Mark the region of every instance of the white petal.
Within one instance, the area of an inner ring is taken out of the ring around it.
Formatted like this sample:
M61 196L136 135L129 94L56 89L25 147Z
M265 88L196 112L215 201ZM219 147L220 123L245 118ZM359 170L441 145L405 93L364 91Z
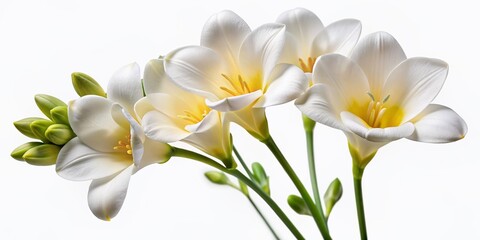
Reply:
M264 89L268 89L265 93L253 107L267 107L271 106L285 103L295 99L301 94L308 88L308 80L304 73L300 69L293 65L287 64L279 64L273 71L269 78L267 85Z
M366 139L354 133L350 132L344 132L344 133L347 137L349 143L351 147L353 147L359 155L360 159L365 159L372 154L376 152L380 148L385 145L389 143L390 142L373 142Z
M412 120L415 126L415 132L408 138L415 141L434 143L446 143L456 141L465 137L468 128L465 122L456 112L449 108L441 105L431 104L428 107Z
M141 159L144 152L144 148L143 143L145 140L145 136L144 132L142 128L136 120L124 109L122 109L122 111L126 119L129 121L130 125L130 141L132 149L132 154L134 162L136 166L138 165Z
M282 53L280 57L278 62L281 63L286 63L293 64L301 68L299 60L299 58L305 58L305 57L301 52L301 50L300 45L295 36L288 32L285 32L285 42L283 50L282 48Z
M248 107L238 111L230 112L225 113L225 117L224 119L225 123L234 122L243 128L249 133L256 138L260 140L264 140L269 137L268 124L265 113L265 108L252 108Z
M383 87L386 80L391 71L399 64L406 59L406 56L398 42L389 34L385 32L377 32L365 36L357 45L353 51L352 55L352 59L358 63L365 73L370 83L371 92L376 99L380 99Z
M440 91L444 83L448 73L448 64L440 60L436 59L424 58L419 57L415 58L409 58L396 67L389 76L384 89L384 93L390 95L388 102L385 104L394 105L403 109L405 115L403 119L403 122L410 120L427 107Z
M138 101L137 102L134 107L136 115L138 119L142 119L144 115L148 112L155 110L155 109L150 102L147 96Z
M335 128L345 131L348 131L343 125L339 118L339 112L336 112L334 107L332 105L330 90L327 85L319 84L315 84L310 88L295 101L295 104L303 114L307 116L311 119L315 121L326 125Z
M212 49L222 56L229 64L229 69L236 69L238 66L238 61L240 46L247 35L251 32L250 28L246 22L234 12L227 10L218 13L209 18L203 28L201 39L201 45Z
M329 86L330 91L332 91L330 95L332 101L331 105L334 106L336 111L339 112L356 105L361 106L368 104L371 99L367 93L370 91L367 78L360 67L355 62L348 58L339 54L329 54L318 59L314 67L312 75L312 79L314 83L321 83Z
M91 210L94 215L98 218L104 220L109 221L118 214L122 206L125 199L128 188L130 178L133 170L133 166L130 166L118 174L107 177L101 179L93 180L90 186L88 196L88 203Z
M207 106L211 108L222 112L235 111L242 109L248 106L262 96L262 90L258 90L250 93L237 96L229 97L223 99L219 101L213 102L206 98L206 102Z
M349 112L341 112L341 117L342 121L347 128L354 133L370 141L379 142L388 142L400 139L406 137L410 136L414 131L414 125L409 122L403 124L397 127L377 128L370 128L367 123L360 118L353 114Z
M141 80L140 66L136 63L132 63L121 68L114 73L110 80L108 84L107 91L107 97L113 101L119 103L131 113L134 113L133 109L134 105L137 101L143 97L143 92Z
M134 173L146 166L156 163L164 163L170 159L171 155L171 147L167 144L160 142L147 138L144 143L145 151L141 160L138 166L135 167L134 172Z
M76 181L81 181L102 178L115 174L131 165L133 162L132 158L126 154L120 153L106 153L97 151L89 147L83 143L76 137L68 142L65 146L63 146L57 158L56 168L57 174L66 179Z
M184 124L177 121L168 116L157 111L151 111L146 114L142 120L142 125L144 128L145 133L147 137L157 141L169 143L178 141L190 135L190 133L184 129Z
M313 41L312 48L310 56L317 57L329 53L339 53L345 55L349 55L356 44L360 36L362 27L360 21L353 19L344 19L333 23L324 28L315 38Z
M164 59L154 59L149 61L145 67L144 74L144 83L145 93L148 95L154 93L169 93L173 90L180 88L174 84L170 78L165 72L164 65Z
M176 84L181 87L196 94L203 96L212 100L218 100L218 96L223 96L225 93L220 88L225 81L221 74L227 73L224 62L221 56L212 50L208 48L197 46L191 46L178 49L172 52L165 57L165 71Z
M249 85L258 85L257 83L247 82L253 79L256 81L262 81L267 78L275 66L276 66L281 55L285 40L285 26L280 24L265 24L256 29L247 36L241 47L239 57L242 75L245 74L244 79Z
M69 106L69 120L72 128L82 142L94 149L101 152L113 152L113 147L117 145L118 140L122 139L129 134L129 129L119 125L112 116L113 102L103 97L88 95L71 102Z
M300 53L302 57L309 56L311 49L312 44L315 37L324 27L320 19L312 12L306 9L302 8L297 8L281 13L275 22L281 23L286 25L286 31L294 36L297 40L301 49Z
M191 129L192 133L191 135L184 139L182 141L187 143L219 159L224 160L228 160L231 156L232 147L231 144L229 128L229 124L225 124L222 122L221 115L219 112L212 110L207 115L196 127L195 129Z

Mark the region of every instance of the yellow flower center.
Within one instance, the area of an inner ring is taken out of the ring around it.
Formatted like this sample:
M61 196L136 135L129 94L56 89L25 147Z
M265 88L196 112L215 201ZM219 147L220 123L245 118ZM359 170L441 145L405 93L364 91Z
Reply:
M229 87L223 86L219 88L224 91L233 96L244 95L242 94L252 93L251 89L246 81L243 80L241 75L238 75L237 81L231 78L224 74L221 74L222 77L226 79L230 86Z
M389 99L391 95L387 95L382 101L377 101L371 93L366 93L370 96L371 100L368 105L366 112L364 112L363 119L371 128L377 128L394 127L399 125L402 121L404 115L403 111L400 107L396 106L392 106L386 107L385 104Z
M312 73L314 64L315 64L316 58L308 57L307 61L306 62L302 59L300 58L298 59L299 61L300 68L306 73Z
M124 138L118 141L116 146L113 147L114 150L117 150L125 152L129 155L133 154L132 153L131 138L131 134L124 136Z
M185 113L182 115L177 115L178 118L185 120L190 123L193 124L195 124L203 120L204 117L208 114L209 110L210 109L203 109L203 111L201 111L201 110L196 113L194 113L191 111L186 110L182 111Z

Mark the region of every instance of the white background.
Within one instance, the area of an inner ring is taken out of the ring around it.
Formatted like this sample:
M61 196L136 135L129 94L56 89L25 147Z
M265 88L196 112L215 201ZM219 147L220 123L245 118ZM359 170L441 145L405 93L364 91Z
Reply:
M312 10L327 24L343 18L356 18L363 22L363 35L382 30L396 37L409 57L420 56L439 58L450 64L450 73L442 91L434 102L453 107L469 124L469 132L463 141L442 145L425 144L403 140L384 146L367 168L364 177L364 199L370 239L480 239L480 164L478 154L480 145L479 84L479 16L475 1L385 1L332 0L328 1L255 1L245 0L232 2L208 0L198 1L108 1L0 0L0 98L2 112L0 122L0 239L272 239L270 233L242 195L231 189L210 184L202 175L209 167L184 159L173 159L166 164L147 167L132 178L126 201L120 213L109 223L95 218L88 208L86 197L89 183L67 181L56 175L53 167L36 167L12 159L9 154L17 146L29 140L15 130L11 122L30 116L42 116L32 100L35 93L44 93L54 95L66 101L76 98L70 79L70 72L81 71L95 77L104 87L116 68L135 61L143 66L149 60L183 45L198 44L202 26L209 16L223 9L231 9L240 15L254 28L264 23L274 21L281 12L299 6ZM322 193L333 178L339 177L344 184L344 196L332 214L330 221L331 234L336 239L359 239L351 175L351 165L345 138L341 132L319 125L315 131L319 178ZM233 127L236 145L248 162L261 161L271 177L272 195L309 240L320 236L312 219L294 214L286 204L286 197L296 191L272 156L260 142L251 139L242 129ZM303 134L299 112L290 104L267 110L272 135L310 190ZM284 240L293 236L259 198L260 205Z

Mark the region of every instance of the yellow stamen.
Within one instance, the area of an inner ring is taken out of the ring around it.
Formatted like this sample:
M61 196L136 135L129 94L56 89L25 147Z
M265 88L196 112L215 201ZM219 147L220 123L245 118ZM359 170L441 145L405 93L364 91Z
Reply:
M299 58L299 60L298 58L300 67L305 73L311 73L313 71L314 63L315 65L316 58L308 57L306 63L303 59Z
M231 78L224 74L221 74L221 76L225 78L228 82L231 87L221 86L219 88L224 91L233 96L236 96L246 94L251 92L251 90L246 81L245 82L241 76L242 75L238 75L238 83L234 82Z
M126 152L129 155L133 154L132 153L132 149L130 141L131 136L130 135L126 135L124 138L124 140L120 140L116 143L119 144L113 147L114 150L118 150Z

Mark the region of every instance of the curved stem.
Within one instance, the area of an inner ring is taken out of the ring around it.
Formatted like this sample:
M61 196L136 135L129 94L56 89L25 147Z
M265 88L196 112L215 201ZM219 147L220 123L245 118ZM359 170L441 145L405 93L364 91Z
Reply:
M311 197L301 181L296 174L272 138L270 137L261 142L263 142L275 156L280 164L288 175L296 187L300 194L304 200L311 213L324 239L331 240L331 238L327 227L325 218L323 214L317 207L313 201Z
M223 166L215 161L203 155L184 149L172 147L172 156L182 157L198 161L213 167L223 172L233 176L237 178L248 186L253 190L266 202L282 221L297 239L305 239L288 217L274 201L261 189L253 182L241 172L235 169L228 169Z
M233 147L233 151L235 155L241 164L242 166L245 170L250 179L254 179L253 176L252 172L250 170L239 153L234 145L232 145Z
M354 184L355 194L357 213L358 221L361 237L362 240L368 240L367 233L364 206L363 202L362 183L362 177L363 169L355 169L359 167L355 166L354 165L354 173L356 171L356 173L361 173L359 174L354 174Z
M320 211L321 211L323 215L323 210L319 191L316 172L315 162L314 151L313 134L313 130L309 130L305 129L306 141L307 145L307 149L309 168L310 177L315 203Z
M258 214L262 219L269 229L273 235L275 239L279 240L280 239L278 235L277 235L275 231L269 223L268 221L260 210L256 205L252 199L248 194L247 196L247 198Z

